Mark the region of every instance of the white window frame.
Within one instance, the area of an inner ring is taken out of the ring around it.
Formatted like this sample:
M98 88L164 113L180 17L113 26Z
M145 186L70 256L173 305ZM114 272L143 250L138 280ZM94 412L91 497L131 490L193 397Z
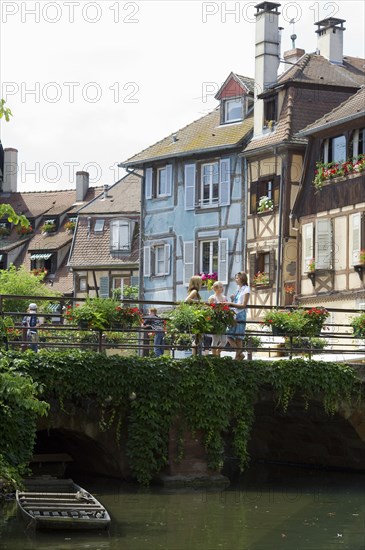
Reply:
M154 247L154 275L157 276L163 276L166 274L165 261L165 245L161 244Z
M156 179L156 196L159 197L163 197L167 196L167 170L166 166L164 167L157 168ZM163 182L162 178L163 176L164 180Z
M87 277L85 276L79 278L79 291L82 292L87 292L87 288L88 286L87 281Z
M231 97L233 98L225 99L223 102L223 114L224 112L223 119L224 123L231 123L235 122L242 121L244 117L244 98L240 97ZM238 117L230 118L229 113L229 108L231 104L235 104L237 103L241 104L240 105L240 114Z
M172 179L173 175L172 164L166 164L165 166L151 167L147 168L145 172L145 200L156 198L160 199L169 197L172 193ZM165 178L164 186L163 190L160 186L161 182L161 174L164 174Z
M143 272L144 277L162 277L170 275L171 267L171 245L168 243L157 243L152 245L148 245L144 247L144 251ZM162 269L159 268L161 264ZM162 254L162 257L159 255Z
M359 128L355 130L354 129L353 138L353 157L356 157L360 155L358 154L364 154L365 152L365 128ZM362 138L362 146L364 150L361 152L359 152L360 133L362 133L363 137Z
M113 220L110 224L111 251L127 252L130 252L131 248L131 222L128 220L117 219L119 220ZM125 244L122 244L121 233L121 228L127 228L127 239L125 240Z
M207 207L218 205L219 201L219 186L220 174L219 165L218 161L214 162L204 163L201 166L200 180L201 190L201 207ZM209 198L204 200L204 192L207 187L209 190ZM213 168L205 174L204 171L208 166ZM216 196L214 196L214 186L216 186ZM213 180L216 176L216 181ZM207 181L204 180L207 178Z
M316 269L333 269L333 256L332 233L332 220L328 218L324 219L320 219L316 221L315 249L315 263Z
M314 241L313 237L314 227L312 221L311 223L303 224L302 229L302 239L303 247L302 245L303 273L308 272L309 266L310 261L314 258Z
M211 273L215 272L218 273L219 263L219 239L205 239L200 241L199 246L199 268L200 266L199 272ZM204 262L203 253L203 249L205 248L205 244L209 246L209 265L208 269L203 269L203 260ZM216 245L216 252L214 255L214 245ZM216 263L216 268L214 267L213 263Z
M326 163L330 162L330 149L332 149L331 160L331 162L338 162L345 161L346 159L346 147L347 143L345 135L342 134L340 135L329 138L327 138L324 142L324 163ZM339 140L341 137L344 141L345 145L344 154L343 158L335 158L335 151L333 147L334 143L335 140Z

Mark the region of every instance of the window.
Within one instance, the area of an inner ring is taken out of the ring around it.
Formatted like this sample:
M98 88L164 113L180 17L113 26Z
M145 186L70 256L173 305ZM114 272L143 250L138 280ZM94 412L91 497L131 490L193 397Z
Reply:
M95 221L94 230L94 234L101 234L103 233L104 225L104 219L98 219Z
M265 99L264 102L264 126L269 126L271 122L272 123L277 121L277 96L273 97L275 98Z
M223 119L225 123L239 121L243 120L243 104L244 106L243 98L234 98L232 99L228 99L223 102L224 115L224 119Z
M346 154L346 139L344 135L340 135L332 138L326 139L323 144L323 163L336 162L340 162L346 160L347 155Z
M185 210L192 210L199 207L226 206L230 204L230 159L226 158L218 161L198 164L185 164L184 171L185 201Z
M280 180L280 176L273 175L261 178L257 181L251 182L250 191L251 206L250 209L251 213L257 213L258 208L261 197L268 197L273 203L273 208L278 207L279 203Z
M218 202L219 196L219 166L217 162L215 163L207 164L203 164L201 170L201 205L211 205Z
M266 274L267 276L268 282L266 286L273 285L275 278L275 250L269 251L264 251L252 254L250 254L249 262L250 272L250 285L255 286L254 280L259 271L262 274Z
M302 254L303 272L311 271L308 264L314 262L315 269L321 269L328 270L333 268L333 256L332 233L332 223L331 219L322 219L316 221L315 228L313 223L304 224L302 230L303 239L302 248Z
M184 242L183 253L183 268L184 266L183 278L184 284L188 285L191 277L195 274L200 272L204 272L208 273L217 272L219 280L224 284L228 284L228 239L224 238L219 239L191 241ZM196 262L196 249L198 252L197 264Z
M48 253L32 253L30 257L31 263L31 270L35 270L40 272L45 271L49 274L55 273L57 267L56 263L57 259L56 254Z
M79 291L82 292L87 292L88 287L87 282L87 278L85 277L80 277L79 280Z
M111 229L111 251L122 251L129 252L131 248L131 233L130 222L127 220L115 220L110 223Z
M349 158L356 157L362 154L365 154L365 128L357 129L353 131L350 138L349 147Z
M145 199L162 198L171 196L172 192L172 165L169 164L164 166L147 168L145 172Z
M113 276L112 279L112 297L116 299L121 299L123 298L124 288L124 279L121 277L117 276Z
M200 241L200 267L199 272L209 273L218 272L218 240L213 241Z
M154 245L148 245L144 247L143 264L143 273L145 277L158 276L165 276L170 274L171 252L171 248L170 244L161 243L157 243Z

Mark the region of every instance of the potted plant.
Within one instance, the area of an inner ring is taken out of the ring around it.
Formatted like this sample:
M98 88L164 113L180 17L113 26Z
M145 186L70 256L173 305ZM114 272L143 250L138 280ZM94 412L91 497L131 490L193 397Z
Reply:
M41 232L44 234L46 234L50 233L55 232L56 228L56 225L53 223L45 222L41 228Z
M355 339L356 338L365 338L365 313L363 313L352 319L351 323L349 324L352 326Z
M360 264L365 264L365 249L361 249L359 255L359 260Z
M269 274L265 272L258 271L254 276L253 279L253 285L256 286L265 286L269 285L270 281Z
M365 171L365 155L362 154L358 156L343 162L332 162L328 163L318 162L316 164L315 176L312 184L319 190L323 187L324 182L340 177L348 176L348 175L361 173Z
M235 323L235 314L233 310L227 305L223 303L212 303L208 305L207 316L207 320L211 325L211 334L225 334L227 327L233 326Z
M76 222L69 220L64 224L64 228L70 233L73 233L75 229L76 223Z
M266 212L268 211L272 211L274 206L273 200L266 196L262 196L261 198L260 196L259 203L257 208L257 212L260 213Z
M295 285L291 284L285 284L284 286L284 290L286 294L293 295L295 294Z
M0 225L0 237L5 237L10 235L10 229L5 225Z
M275 335L294 336L318 336L322 328L324 321L329 315L328 311L322 307L318 307L307 310L303 309L287 310L278 310L268 311L265 315L263 323L265 326L272 327L273 333Z
M105 318L101 312L96 311L93 305L89 302L90 303L86 302L82 305L76 304L74 307L68 306L66 310L66 319L68 323L73 324L77 324L80 329L94 329L105 330L107 327L107 322Z
M26 227L19 224L16 227L16 231L19 236L25 236L31 234L33 231L33 227L30 225Z
M208 289L206 290L211 290L215 281L217 281L219 275L215 272L209 273L202 272L198 275L201 277L202 281L202 287Z
M46 276L48 272L48 270L44 268L33 268L32 271L33 275L38 276L43 275L41 276Z
M198 337L203 334L212 333L213 326L211 321L213 313L213 308L205 304L195 303L181 303L166 315L166 332L167 340L173 347L180 346L182 341L191 348L192 339L193 335Z
M307 266L306 271L309 273L314 273L315 271L316 266L315 265L315 259L313 258L311 258L308 263Z
M130 328L134 326L141 326L143 320L142 315L140 311L137 307L132 307L124 305L125 306L117 306L115 309L115 315L114 319L117 327L118 326L121 328Z

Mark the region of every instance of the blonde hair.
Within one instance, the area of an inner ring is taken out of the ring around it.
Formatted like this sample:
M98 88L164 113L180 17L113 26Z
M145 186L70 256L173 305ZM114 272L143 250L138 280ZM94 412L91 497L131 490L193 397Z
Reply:
M190 279L188 288L188 292L189 294L192 290L196 290L198 293L200 289L201 291L202 283L202 278L199 276L192 276Z
M212 287L213 291L214 290L220 287L224 288L224 287L223 283L219 281L215 281Z

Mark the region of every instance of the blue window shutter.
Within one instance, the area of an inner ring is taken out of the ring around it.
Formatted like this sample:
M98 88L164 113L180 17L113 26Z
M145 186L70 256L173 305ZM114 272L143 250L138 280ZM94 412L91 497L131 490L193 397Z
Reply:
M165 268L165 275L169 275L170 273L171 252L171 248L170 244L165 244L164 246L164 250Z
M168 165L166 165L166 194L167 196L171 196L172 192L172 165L170 164Z
M183 281L184 285L188 285L191 277L194 275L194 268L195 245L194 241L188 241L184 242L183 275Z
M151 276L151 248L150 246L146 246L144 247L143 266L143 274L146 278Z
M195 210L195 201L196 171L195 164L189 164L185 165L184 172L185 198L185 210Z
M228 238L220 238L218 244L218 256L219 260L218 267L218 280L224 284L228 284Z
M151 168L147 168L145 172L145 198L147 199L151 199L152 197L152 183L153 169Z
M221 159L220 162L220 172L219 170L220 177L219 186L220 184L219 195L219 205L224 206L230 205L230 159L228 158L226 159Z
M103 276L105 277L100 277L99 284L99 296L102 298L108 298L109 296L109 277L107 276Z

